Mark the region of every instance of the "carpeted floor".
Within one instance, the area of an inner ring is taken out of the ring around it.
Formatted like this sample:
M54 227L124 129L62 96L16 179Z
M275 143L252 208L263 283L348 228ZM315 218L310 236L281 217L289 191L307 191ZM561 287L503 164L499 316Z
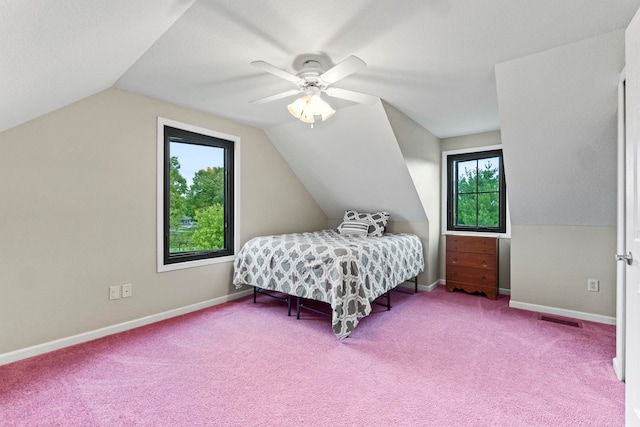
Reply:
M394 292L391 312L377 306L346 340L340 341L332 334L329 319L307 311L301 320L286 316L286 305L263 296L255 305L247 298L98 340L0 367L0 426L271 426L622 426L624 422L624 384L617 380L610 363L615 351L615 327L582 321L582 329L539 320L535 313L508 308L508 297L500 296L497 301L457 292L447 294L443 288L412 295Z

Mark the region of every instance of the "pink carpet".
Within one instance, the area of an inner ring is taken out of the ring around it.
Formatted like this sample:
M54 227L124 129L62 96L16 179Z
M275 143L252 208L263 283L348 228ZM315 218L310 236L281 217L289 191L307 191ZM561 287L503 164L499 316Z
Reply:
M441 287L433 292L410 295L394 292L391 312L376 306L375 313L363 320L349 338L339 342L332 333L328 318L305 312L301 320L286 316L286 305L263 296L255 306L248 298L87 343L0 367L0 426L10 426L337 426L622 426L624 422L624 384L616 380L611 364L615 349L615 327L582 321L583 329L540 321L535 313L508 308L508 298L501 295L497 301L462 293L446 293Z

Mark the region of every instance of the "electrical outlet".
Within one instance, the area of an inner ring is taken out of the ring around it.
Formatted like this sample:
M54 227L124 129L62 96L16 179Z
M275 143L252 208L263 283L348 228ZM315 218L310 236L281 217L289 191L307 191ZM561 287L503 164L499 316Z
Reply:
M593 292L599 292L599 280L595 279L588 279L588 291Z
M123 284L122 287L122 298L132 297L132 284Z
M121 297L121 289L120 285L113 285L115 286L110 286L109 291L109 299L111 300L120 299Z

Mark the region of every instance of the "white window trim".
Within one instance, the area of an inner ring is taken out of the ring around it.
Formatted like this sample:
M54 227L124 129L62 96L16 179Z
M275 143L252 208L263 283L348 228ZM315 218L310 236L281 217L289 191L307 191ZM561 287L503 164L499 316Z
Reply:
M157 272L164 272L234 261L235 255L169 264L164 264L164 195L164 127L168 126L235 142L234 144L234 252L239 251L240 239L240 192L240 137L219 132L169 119L158 117L157 122L157 216Z
M447 184L447 156L453 155L496 150L503 150L502 145L492 145L445 151L442 152L441 167L441 226L443 231L442 235L462 235L507 238L511 238L511 227L509 207L508 191L506 197L506 233L476 232L471 232L447 230L447 195L448 191ZM503 160L504 162L504 153Z

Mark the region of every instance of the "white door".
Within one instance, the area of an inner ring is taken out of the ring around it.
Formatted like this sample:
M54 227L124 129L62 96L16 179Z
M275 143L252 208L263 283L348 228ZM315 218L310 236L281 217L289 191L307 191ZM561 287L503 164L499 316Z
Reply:
M632 254L635 259L626 268L626 277L625 281L626 293L626 362L625 370L626 388L625 417L626 425L640 427L640 265L638 261L640 257L640 208L639 204L640 178L640 28L640 12L637 12L628 27L625 34L626 86L626 218L626 252Z

